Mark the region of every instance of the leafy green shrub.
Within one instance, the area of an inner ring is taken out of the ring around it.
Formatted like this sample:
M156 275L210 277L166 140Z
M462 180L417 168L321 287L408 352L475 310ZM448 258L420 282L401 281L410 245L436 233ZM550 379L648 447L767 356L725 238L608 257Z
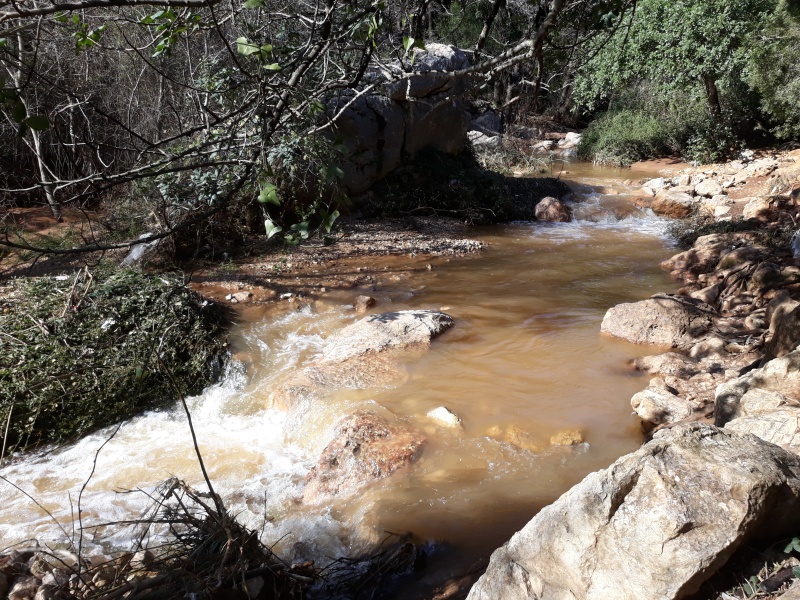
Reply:
M688 161L701 164L705 164L724 160L732 155L733 151L740 147L740 143L730 125L730 119L725 118L716 122L710 119L703 119L687 122L686 127L692 131L680 145L680 151L683 158Z
M673 133L664 121L643 111L626 109L616 112L607 113L592 123L584 132L578 150L579 156L601 164L628 165L634 162L675 152L677 148Z
M625 166L637 161L669 155L679 155L685 160L702 164L723 160L739 147L739 142L730 124L736 119L727 110L717 119L710 117L701 99L688 95L668 103L653 97L652 93L633 92L622 97L618 102L623 108L606 113L591 123L584 133L578 151L581 157L598 163Z
M96 428L126 419L145 409L163 406L180 394L198 393L213 380L226 347L221 337L226 320L220 310L187 288L179 276L148 276L134 271L118 271L106 276L84 270L63 281L50 278L12 280L0 300L0 414L6 450L23 449L44 443L66 441Z
M754 43L749 55L749 62L744 74L746 81L761 96L761 107L771 118L773 127L772 132L780 139L800 138L800 57L800 4L787 0L781 0L769 23L767 34Z

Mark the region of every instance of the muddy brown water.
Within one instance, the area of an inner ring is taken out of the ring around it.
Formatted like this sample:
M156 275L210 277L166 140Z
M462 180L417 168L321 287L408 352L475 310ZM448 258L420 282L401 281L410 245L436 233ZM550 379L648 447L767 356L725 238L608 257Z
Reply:
M405 592L406 597L465 569L506 540L540 509L592 471L605 467L643 442L628 399L646 383L627 366L632 358L655 351L600 336L599 325L608 307L675 288L657 264L673 252L661 221L632 208L620 194L631 172L571 165L569 176L580 176L580 201L574 206L578 221L566 224L514 224L477 231L489 248L477 255L457 259L413 257L371 259L362 266L382 275L374 289L337 291L298 311L278 311L271 306L249 308L234 333L234 344L246 362L233 364L223 381L190 402L199 441L212 479L230 507L289 560L326 560L367 550L391 532L410 532L431 545L431 566ZM202 480L192 450L185 417L177 409L148 413L125 423L109 442L110 431L99 432L63 449L4 466L0 474L39 502L39 506L6 482L0 480L0 538L5 546L35 537L59 545L76 532L80 489L94 471L80 498L85 547L96 552L127 547L132 530L95 525L135 517L149 506L147 493L167 477L177 476L199 486ZM349 303L363 291L379 300L373 312L420 308L444 310L454 317L457 326L435 341L428 353L408 359L403 380L377 389L344 391L307 398L287 412L270 408L275 389L290 372L314 359L330 333L358 319ZM429 440L419 460L412 466L355 494L340 496L322 506L304 506L299 502L306 473L328 441L337 418L363 407L423 432ZM462 418L462 428L449 428L426 416L427 411L444 405ZM584 443L572 446L551 445L551 437L563 432L580 433ZM392 281L391 272L417 269L412 279Z

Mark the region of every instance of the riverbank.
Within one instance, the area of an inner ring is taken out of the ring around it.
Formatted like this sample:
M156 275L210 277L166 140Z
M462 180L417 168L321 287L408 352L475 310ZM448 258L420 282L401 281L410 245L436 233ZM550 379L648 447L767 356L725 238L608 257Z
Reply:
M751 598L796 598L800 585L796 541L800 531L797 512L800 505L800 332L800 258L795 233L800 201L800 153L795 151L700 167L641 182L643 194L636 202L666 216L686 219L680 238L689 248L661 264L683 287L675 294L658 294L646 300L614 306L606 314L601 328L604 334L670 351L632 361L634 368L652 378L647 388L633 396L630 402L651 442L581 482L538 515L493 555L487 572L472 589L468 598L685 598L708 599Z
M354 273L388 280L329 293L322 299L296 307L289 299L228 305L240 312L232 343L248 366L189 403L212 481L230 509L255 529L290 562L314 560L322 567L334 556L353 556L380 543L384 531L414 531L428 554L429 569L408 577L442 578L466 568L524 524L531 509L549 503L584 474L639 446L640 436L624 406L619 406L617 386L632 394L638 382L623 371L624 345L598 339L597 328L606 306L631 298L630 261L646 262L632 287L656 290L665 280L654 265L666 255L659 222L629 214L619 222L594 194L585 207L608 222L581 221L550 225L518 224L474 231L486 248L461 257L419 255L362 259L351 267ZM368 315L423 309L447 312L456 325L433 341L425 355L413 350L394 364L401 379L364 389L321 390L294 403L286 413L268 408L290 375L326 366L315 362L331 337L364 317L353 309L353 299L366 292L378 302ZM115 489L151 488L169 474L179 474L196 487L203 485L191 455L185 417L171 410L133 418L101 451L97 469L83 500L87 528L143 511L142 496L113 494ZM339 421L360 409L378 413L387 430L418 432L426 441L413 463L380 480L314 505L304 492L307 476L335 439ZM80 444L2 472L14 482L25 476L25 487L68 526L73 521L63 500L73 483L59 475L66 470L82 478L90 473L91 459L105 437L92 435ZM0 514L4 539L18 539L12 524L17 521L45 542L53 539L48 521L25 501L15 503L15 515ZM125 548L126 531L108 526L87 537L85 547L94 552L102 539L108 547ZM443 405L463 420L461 426L450 426L428 415ZM514 384L498 397L497 377ZM399 271L413 271L411 280L391 281ZM423 584L405 597L424 597ZM558 375L568 366L569 378Z
M613 403L618 404L622 380L616 379L614 384L583 383L584 371L577 370L574 362L578 352L595 357L585 371L622 370L625 355L631 356L631 347L596 335L600 317L607 306L629 298L624 291L612 291L610 301L596 297L598 282L616 278L629 290L636 287L640 298L659 289L661 279L632 280L624 259L620 259L621 243L630 247L636 229L644 224L634 219L629 226L616 231L611 220L608 239L602 238L608 247L578 272L577 259L586 253L585 231L576 224L539 227L540 244L532 245L523 225L509 229L513 237L520 239L507 249L507 256L486 271L476 270L482 253L468 252L469 260L448 262L451 255L433 256L416 253L414 245L392 245L403 229L386 234L386 247L401 248L403 255L365 260L373 241L356 237L350 254L343 253L336 264L324 267L319 264L324 248L308 249L308 259L297 264L287 253L264 262L262 286L273 290L261 300L257 295L226 298L247 289L221 288L217 298L256 320L268 309L271 314L285 314L286 335L307 338L310 343L305 357L321 349L314 336L338 330L358 317L354 310L356 297L370 294L379 304L366 310L373 315L422 306L440 309L453 315L455 327L440 340L435 341L423 360L421 355L398 371L402 379L411 376L412 387L399 387L396 393L352 390L325 396L323 404L315 403L314 416L302 399L289 418L290 422L303 414L314 421L294 432L292 441L315 440L305 454L313 464L336 447L324 448L331 440L330 424L338 423L340 403L350 412L362 402L372 403L387 424L374 423L371 427L401 428L405 431L418 431L425 439L421 461L416 458L417 450L396 456L412 458L413 465L397 470L382 483L376 482L361 489L356 500L343 493L342 502L335 502L337 512L354 510L356 524L372 513L367 507L381 505L383 514L393 514L403 505L413 506L416 490L434 488L437 498L453 485L452 497L436 511L436 524L427 516L411 529L429 540L457 539L455 526L463 531L463 521L454 520L452 531L447 527L455 508L463 504L498 503L487 496L487 490L463 491L465 482L490 477L495 492L507 477L514 485L502 494L504 507L530 515L531 505L544 506L585 473L608 464L622 453L633 451L641 442L633 435L622 452L606 448L610 458L594 457L600 464L587 462L590 455L610 444L608 438L592 430L590 422L604 419ZM226 458L214 449L215 463L237 462L240 478L219 477L224 495L237 488L245 497L239 500L232 496L235 510L248 519L263 511L253 499L247 499L246 489L260 486L258 473L266 465L260 457L266 425L270 436L282 435L283 421L277 429L255 417L254 406L270 401L272 390L285 383L280 377L263 381L258 392L249 388L231 390L230 400L216 409L210 397L193 403L200 426L224 421L235 405L251 406L234 422L235 441L224 426L201 431L201 440L218 438L222 446L249 446L246 457ZM482 402L479 397L494 398L493 384L486 381L485 372L511 373L509 366L495 361L495 356L504 353L520 357L520 373L529 372L528 380L513 380L522 395L511 413L533 403L538 407L526 422L512 422L503 415L509 411L508 407L498 413L489 406L475 413ZM565 463L576 476L560 491L537 491L533 500L516 497L515 489L537 486L549 478L530 466L552 459L563 472ZM265 505L263 513L284 521L282 530L269 525L266 534L271 540L299 530L304 519L319 526L322 515L316 508L291 517L275 517L281 512ZM252 331L253 344L248 361L286 353L272 342L275 333L255 326ZM158 438L175 439L181 429L168 418L162 426L151 420L131 425L127 438L138 439L140 430ZM631 215L630 210L621 208L617 198L606 198L602 207L572 205L574 210L592 209L586 215L594 222L617 215ZM457 391L440 379L450 365L469 354L475 354L476 364L463 364L456 377L464 380ZM556 388L545 387L543 373L554 373L561 364L570 364L569 385ZM444 427L428 415L438 406L445 406L462 419L461 426ZM434 291L431 286L446 273L474 271L453 289ZM609 397L598 402L598 413L583 413L576 401L583 396L598 399L602 389L609 388ZM542 422L558 406L566 406L576 421L558 425ZM288 491L287 500L303 490L306 466L298 483L296 475L275 482ZM381 519L352 536L366 535L372 526L396 531L402 520L397 517ZM232 266L211 275L236 285L252 285L254 281L242 282ZM539 343L548 348L552 360L534 369L526 356L538 356ZM304 358L291 358L289 370L319 369L325 365ZM487 467L486 460L499 466L510 461L527 465L527 474ZM550 296L568 311L556 314L549 305L537 306L531 319L531 306ZM587 331L561 351L554 344L568 332ZM620 432L630 427L623 405L620 414L610 429ZM511 280L480 281L494 270L511 273ZM450 590L443 597L455 597L466 592L468 578ZM282 551L303 552L297 537L290 537ZM498 515L498 521L488 527L511 534L505 517ZM489 335L477 325L491 321L499 321L498 331ZM451 445L458 449L459 463L452 462L442 450ZM629 395L642 386L639 379L629 378L626 384ZM473 445L480 451L478 461L463 463ZM567 284L557 284L551 277L563 272L570 278ZM482 233L481 240L496 248L499 240ZM330 544L325 530L316 529L321 544ZM523 301L519 308L512 308L507 299L519 296ZM433 558L454 551L433 546ZM477 521L468 535L474 545L478 536ZM276 362L266 362L261 371L276 371ZM579 436L557 438L556 433L578 432ZM330 306L352 305L349 311L331 310ZM329 273L335 271L342 274L338 284ZM266 281L275 272L286 279ZM546 397L556 401L556 405L542 405ZM466 395L480 385L477 397ZM471 351L470 339L481 342ZM613 270L608 269L615 257L618 263ZM275 285L282 280L288 282L282 289ZM274 455L281 463L287 455ZM259 375L252 371L247 378L254 379ZM575 254L564 254L573 245ZM521 316L511 319L511 310ZM438 239L432 231L431 244ZM457 237L447 232L443 237ZM489 547L498 545L504 536Z

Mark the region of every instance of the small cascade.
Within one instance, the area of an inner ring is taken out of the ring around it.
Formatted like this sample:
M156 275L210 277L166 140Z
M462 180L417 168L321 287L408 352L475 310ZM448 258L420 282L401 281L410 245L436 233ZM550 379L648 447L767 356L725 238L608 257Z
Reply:
M544 224L519 223L484 230L488 249L478 256L457 260L437 258L410 282L384 283L368 290L352 290L353 298L367 291L378 300L377 312L419 308L444 310L456 320L456 326L434 342L429 353L408 358L400 381L368 389L314 392L285 410L275 409L274 394L284 380L319 357L328 336L360 318L349 304L319 301L296 310L274 306L247 310L232 337L236 353L221 381L188 402L201 451L211 479L227 506L289 561L310 559L323 563L338 556L358 554L381 542L387 531L408 532L448 549L438 568L456 572L501 543L536 512L584 476L637 447L642 438L627 401L643 384L624 366L638 349L600 336L599 324L609 305L644 298L671 285L657 264L670 253L662 221L622 201L619 197L580 187L571 206L577 219L570 223ZM200 489L203 485L183 408L178 403L170 409L145 413L113 429L101 430L67 447L22 457L0 469L0 536L8 545L34 539L61 546L83 526L85 548L98 554L129 547L131 530L102 524L135 519L149 508L153 491L162 481L175 476ZM337 420L358 410L372 410L394 424L419 431L428 440L420 457L411 467L321 506L301 503L306 475L331 437ZM442 406L460 418L459 426L446 426L427 415ZM369 267L380 273L383 259L374 258Z

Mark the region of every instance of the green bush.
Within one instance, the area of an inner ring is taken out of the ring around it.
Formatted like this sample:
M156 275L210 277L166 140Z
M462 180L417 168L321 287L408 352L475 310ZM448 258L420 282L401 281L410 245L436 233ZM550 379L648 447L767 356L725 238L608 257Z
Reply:
M769 23L768 34L755 43L749 55L749 63L744 74L746 81L760 96L762 109L771 118L772 132L780 139L800 138L800 56L800 4L787 0L782 0Z
M84 270L63 281L52 278L12 279L0 301L0 414L6 451L32 447L43 443L67 441L96 428L117 422L146 409L162 406L174 400L177 394L198 393L216 377L226 347L221 337L225 323L223 312L187 288L179 276L151 276L133 271L118 271L106 276Z
M596 120L584 131L578 150L580 156L598 163L625 166L638 161L676 152L677 146L673 133L663 119L657 118L642 111L625 109L617 112L607 113Z
M604 114L590 124L584 133L578 151L581 157L598 163L625 166L637 161L679 154L684 160L701 164L723 160L739 147L739 142L730 124L737 118L725 111L717 121L710 117L701 99L687 96L668 104L646 94L634 93L622 99L618 104L624 107Z

